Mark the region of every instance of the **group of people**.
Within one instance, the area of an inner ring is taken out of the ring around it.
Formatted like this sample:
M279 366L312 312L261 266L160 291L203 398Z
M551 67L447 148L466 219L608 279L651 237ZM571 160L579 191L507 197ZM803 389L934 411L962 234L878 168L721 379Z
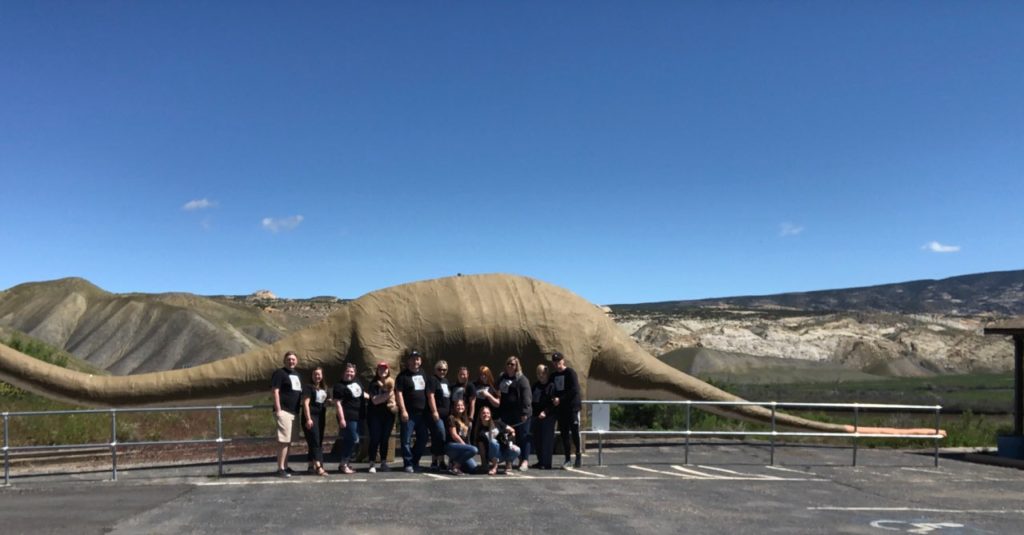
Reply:
M497 381L488 366L480 366L476 381L471 381L468 367L459 368L455 384L448 381L448 362L438 359L431 375L423 370L423 356L415 349L407 354L404 369L393 378L388 362L378 362L373 377L365 387L357 375L356 364L348 363L340 380L328 392L322 368L313 369L310 382L304 385L296 369L298 358L294 352L285 353L284 366L274 372L271 382L278 441L277 476L290 477L294 473L288 466L288 456L294 428L301 426L308 446L308 471L326 477L322 447L328 406L335 405L341 443L339 473L354 474L352 463L364 424L368 440L369 472L387 471L390 438L397 419L403 471L411 473L421 471L420 464L430 443L430 470L457 474L485 472L489 474L529 469L531 452L536 458L533 468L552 469L556 425L560 431L564 455L562 468L581 467L581 444L579 418L581 399L578 377L561 353L553 353L550 364L538 364L534 383L530 383L517 356L509 356ZM575 460L570 456L574 445Z

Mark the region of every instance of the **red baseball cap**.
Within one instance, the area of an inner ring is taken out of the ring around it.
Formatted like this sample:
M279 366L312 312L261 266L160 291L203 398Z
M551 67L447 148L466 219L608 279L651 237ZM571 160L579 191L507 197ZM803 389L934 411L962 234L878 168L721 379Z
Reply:
M377 368L381 368L381 367L385 368L389 368L389 364L386 362L382 361L377 364Z

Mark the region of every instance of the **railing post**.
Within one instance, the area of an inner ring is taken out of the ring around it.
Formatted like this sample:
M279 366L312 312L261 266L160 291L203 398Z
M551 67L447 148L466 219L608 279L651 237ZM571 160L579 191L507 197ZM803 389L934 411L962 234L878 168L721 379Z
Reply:
M223 476L223 456L224 448L222 424L222 406L218 404L216 408L217 424L217 433L218 455L218 477Z
M940 425L941 427L941 406L936 406L935 411L935 431L936 437L934 440L934 466L938 468L939 462L939 446L941 439L939 436L941 430Z
M599 431L598 436L598 447L599 445L598 454L598 466L603 466L603 433Z
M117 445L116 424L116 408L110 408L111 424L111 437L110 444L112 460L112 480L117 482L117 453L116 449Z
M853 450L852 451L852 466L856 466L857 464L858 443L859 425L859 405L854 403L854 435L852 439Z
M684 465L689 464L690 436L691 430L691 416L692 402L687 399L686 406L686 429L684 455Z
M770 445L770 466L774 466L775 451L776 429L776 402L772 401L771 404L771 430L772 432Z
M4 484L5 486L9 485L9 470L10 466L9 461L9 414L6 412L3 413L3 444L4 466Z

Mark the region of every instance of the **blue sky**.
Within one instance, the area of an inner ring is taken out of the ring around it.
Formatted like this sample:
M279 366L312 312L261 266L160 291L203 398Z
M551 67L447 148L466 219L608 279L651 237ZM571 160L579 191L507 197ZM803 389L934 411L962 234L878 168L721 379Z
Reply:
M79 275L110 291L242 294L265 288L287 297L355 296L384 286L459 273L504 272L534 276L566 287L600 304L827 289L1024 267L1024 4L1017 2L536 2L7 2L0 9L0 239L0 289L29 281Z

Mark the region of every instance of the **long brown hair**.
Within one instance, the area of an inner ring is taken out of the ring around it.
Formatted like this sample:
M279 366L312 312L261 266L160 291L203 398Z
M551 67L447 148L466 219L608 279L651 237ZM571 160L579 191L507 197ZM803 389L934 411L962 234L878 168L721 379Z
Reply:
M494 387L494 380L493 375L489 367L485 365L481 365L479 369L479 375L483 375L487 380L487 386Z

